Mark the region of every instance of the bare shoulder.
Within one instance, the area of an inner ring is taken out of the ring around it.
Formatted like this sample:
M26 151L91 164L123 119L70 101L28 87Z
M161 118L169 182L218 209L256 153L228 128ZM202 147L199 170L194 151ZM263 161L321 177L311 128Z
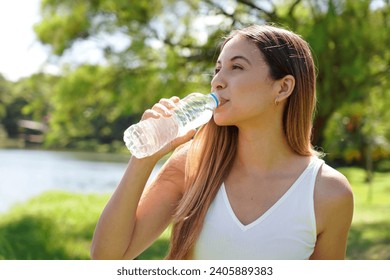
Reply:
M316 188L320 191L319 193L323 199L338 200L349 199L353 198L352 189L350 184L347 178L341 173L335 169L324 163L321 168L317 177Z
M351 186L346 177L338 171L324 163L319 171L317 178L314 195L314 201L317 231L317 239L314 251L310 259L345 259L348 234L351 225L353 214L353 195Z
M353 195L352 188L347 178L341 173L335 169L324 163L318 174L316 183L315 194L315 203L317 223L319 231L323 230L330 224L337 222L349 224L351 223L353 211Z

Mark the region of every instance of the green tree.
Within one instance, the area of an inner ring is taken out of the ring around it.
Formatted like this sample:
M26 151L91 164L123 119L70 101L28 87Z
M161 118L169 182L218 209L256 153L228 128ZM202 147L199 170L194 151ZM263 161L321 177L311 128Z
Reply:
M233 28L254 23L273 22L291 29L303 35L312 46L318 68L318 85L319 105L315 121L314 144L322 146L324 140L323 129L335 110L353 102L364 102L366 94L380 84L379 80L388 74L390 55L387 47L390 42L390 36L388 32L390 7L389 1L383 1L382 6L374 7L371 0L312 0L262 1L240 0L223 1L217 0L176 1L170 0L155 1L67 0L43 0L42 5L42 21L36 25L35 30L41 41L52 46L53 54L60 56L81 41L91 40L100 42L108 69L115 69L105 74L105 80L109 79L106 89L108 95L112 95L119 100L123 97L127 102L111 103L107 110L117 110L119 115L136 116L160 98L175 95L181 96L191 91L207 91L215 58L217 57L216 42ZM119 40L125 38L129 41L127 46L118 50L108 40ZM83 71L66 72L65 75L71 74L75 78L91 68L86 67ZM69 78L65 77L68 81L61 84L63 88L69 82ZM59 124L54 117L53 126ZM79 87L73 87L74 91L79 91ZM111 89L108 85L117 85ZM78 104L90 104L86 101Z
M0 145L4 145L4 143L8 137L8 133L6 129L7 121L8 123L7 114L7 105L10 101L10 93L9 95L10 87L10 82L8 81L0 74Z
M113 136L123 129L121 126L126 121L131 121L132 101L131 93L133 88L140 85L142 76L133 84L131 79L123 79L124 73L119 71L114 68L94 65L83 65L73 71L69 71L56 85L53 89L51 100L54 107L50 117L50 129L47 140L47 145L64 148L88 148L88 145L110 143L115 140ZM144 99L139 101L141 103L147 99L147 95L138 95L138 97Z
M46 121L52 109L50 101L51 89L57 78L57 77L41 73L39 74L35 74L27 78L23 78L16 82L11 82L4 79L0 81L0 96L2 101L0 105L0 122L4 127L9 138L18 138L20 131L18 123L21 119L33 120L41 123Z
M332 113L347 104L365 101L373 88L378 86L383 76L388 75L390 58L388 48L384 47L390 42L390 34L386 31L390 23L388 20L389 6L380 10L372 10L370 1L356 1L346 0L344 1L328 1L327 11L323 12L312 7L312 28L302 32L309 41L313 49L318 62L318 80L317 89L319 101L319 108L316 116L315 131L316 143L323 144L323 136L322 132Z
M27 78L21 79L13 84L12 89L14 97L19 97L23 99L25 104L21 109L21 116L25 118L39 122L45 122L49 115L52 110L52 105L50 99L52 93L52 89L58 80L60 78L49 74L40 73L34 74Z
M0 120L2 120L6 113L6 105L8 102L9 83L0 73L0 101L1 99L0 106Z

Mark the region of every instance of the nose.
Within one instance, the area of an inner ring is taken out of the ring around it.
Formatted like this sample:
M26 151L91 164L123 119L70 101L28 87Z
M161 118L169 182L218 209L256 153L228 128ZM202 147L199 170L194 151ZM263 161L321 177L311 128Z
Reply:
M218 71L220 72L216 73L211 81L211 87L212 91L221 90L225 88L226 88L227 83L223 76L221 72L223 71Z

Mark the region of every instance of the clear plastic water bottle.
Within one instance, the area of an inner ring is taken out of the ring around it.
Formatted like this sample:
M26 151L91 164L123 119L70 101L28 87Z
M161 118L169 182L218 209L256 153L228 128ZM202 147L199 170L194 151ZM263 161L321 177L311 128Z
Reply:
M172 117L150 118L142 121L129 127L129 128L125 130L123 138L127 147L134 157L141 158L152 155L158 151L164 146L178 136L183 135L191 129L194 129L208 122L212 117L214 109L220 104L217 96L214 92L206 95L199 93L191 93L186 97L179 101L172 113Z

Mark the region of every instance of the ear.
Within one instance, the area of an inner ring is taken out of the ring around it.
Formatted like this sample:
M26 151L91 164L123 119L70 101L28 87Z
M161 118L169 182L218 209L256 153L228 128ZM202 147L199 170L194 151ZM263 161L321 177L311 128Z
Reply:
M286 76L278 80L278 93L275 100L278 102L281 102L285 100L290 96L294 89L295 85L295 78L291 75L286 75Z

